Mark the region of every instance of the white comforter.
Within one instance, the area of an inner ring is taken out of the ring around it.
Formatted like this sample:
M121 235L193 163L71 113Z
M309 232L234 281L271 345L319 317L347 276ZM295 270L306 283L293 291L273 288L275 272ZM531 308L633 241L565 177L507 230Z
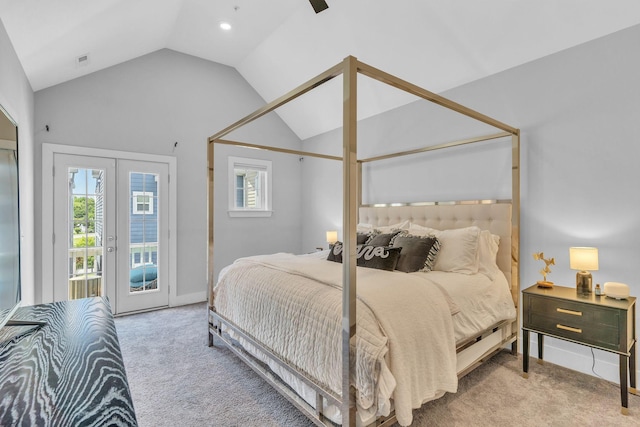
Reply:
M352 380L357 389L356 402L359 411L369 414L373 411L383 415L388 414L392 397L398 422L405 426L412 423L412 409L420 407L425 401L438 397L444 393L457 391L455 336L452 317L458 310L443 287L428 279L428 274L407 274L357 267L357 359ZM296 256L289 254L277 254L240 259L224 269L214 290L216 311L237 325L286 361L308 374L335 392L341 395L341 343L342 265L314 256Z

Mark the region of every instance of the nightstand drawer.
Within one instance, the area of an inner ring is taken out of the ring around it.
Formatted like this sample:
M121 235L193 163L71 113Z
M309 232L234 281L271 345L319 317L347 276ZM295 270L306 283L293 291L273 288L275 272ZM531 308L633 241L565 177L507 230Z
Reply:
M614 309L576 302L538 297L530 297L530 309L534 312L557 320L561 322L565 321L570 322L579 322L585 325L598 325L616 327L619 325L619 321L620 311Z
M620 310L603 307L591 304L546 297L525 295L526 314L523 325L525 328L613 351L626 351L620 346L623 344L620 335Z
M562 319L558 319L557 316L551 317L545 316L538 313L530 313L530 322L525 327L551 335L615 351L620 350L620 342L619 329L616 327L600 325L587 321L583 318L567 315Z

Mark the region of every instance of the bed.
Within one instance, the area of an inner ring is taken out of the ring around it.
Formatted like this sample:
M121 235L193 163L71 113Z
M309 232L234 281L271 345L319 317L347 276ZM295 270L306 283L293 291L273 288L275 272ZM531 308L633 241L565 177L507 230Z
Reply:
M390 425L397 420L402 426L411 424L413 409L448 392L457 391L457 379L508 345L517 350L519 182L519 130L416 87L349 57L340 64L215 135L209 139L209 172L210 248L213 248L213 145L218 143L309 155L315 155L222 139L221 137L340 74L344 74L344 92L343 157L317 156L343 162L344 202L343 227L344 239L339 250L304 255L276 254L243 258L224 268L217 279L213 277L213 252L209 257L209 344L219 339L318 425ZM391 156L385 155L367 159L356 159L355 74L359 72L501 129L501 133L394 154L400 156L505 137L512 143L512 199L507 201L478 201L364 206L361 197L362 164ZM429 239L439 247L423 260L419 270L402 268L413 243ZM371 245L373 237L394 234L386 243ZM478 290L483 298L473 297L469 289ZM395 258L393 269L388 267L389 258Z

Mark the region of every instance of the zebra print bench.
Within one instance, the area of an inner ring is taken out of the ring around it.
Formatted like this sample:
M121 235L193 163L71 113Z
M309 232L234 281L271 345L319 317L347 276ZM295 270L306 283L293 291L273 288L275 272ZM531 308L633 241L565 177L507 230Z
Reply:
M0 425L70 426L137 426L136 418L109 301L103 297L95 297L20 308L12 318L16 320L43 321L47 324L34 330L22 327L5 327L0 332Z

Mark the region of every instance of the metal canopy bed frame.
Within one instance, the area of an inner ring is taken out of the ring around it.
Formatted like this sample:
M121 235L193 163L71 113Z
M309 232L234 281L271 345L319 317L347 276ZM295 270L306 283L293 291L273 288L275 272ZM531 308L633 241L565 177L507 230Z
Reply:
M210 137L208 141L208 184L209 240L208 269L209 293L209 345L213 346L214 336L221 340L239 357L318 426L334 425L322 414L323 400L340 408L342 415L342 426L356 426L355 391L349 381L351 364L350 341L356 335L356 227L360 217L384 216L389 220L389 210L382 214L374 213L372 206L362 207L361 181L363 164L391 158L508 137L512 146L512 198L508 201L477 201L413 204L399 208L414 209L422 204L431 209L442 205L477 206L482 208L503 202L510 204L507 221L511 221L508 249L500 248L504 253L498 264L507 277L515 306L518 314L519 275L520 167L520 131L515 128L359 61L354 56L348 56L343 61ZM266 348L216 313L214 308L213 217L214 212L213 199L214 143L343 161L343 211L344 255L342 269L342 378L341 395L337 395L291 367ZM498 129L498 133L363 159L357 159L357 77L359 73ZM343 157L226 140L223 137L340 75L343 77ZM458 377L463 376L510 344L512 353L516 355L519 318L517 313L516 319L502 322L456 346L457 358L477 344L482 343L478 351L464 356L465 360L458 365ZM276 360L279 365L313 389L316 396L315 408L300 397L270 370L223 334L223 324ZM371 425L388 426L396 422L393 411L388 418L379 418ZM384 209L399 209L394 204Z

